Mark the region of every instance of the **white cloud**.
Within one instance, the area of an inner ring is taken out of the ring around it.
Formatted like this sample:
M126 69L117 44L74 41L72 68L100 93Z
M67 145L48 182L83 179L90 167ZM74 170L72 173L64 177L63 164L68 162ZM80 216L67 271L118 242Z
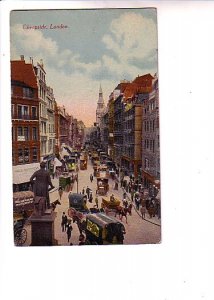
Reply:
M156 25L152 19L146 18L139 14L131 12L127 12L122 15L117 19L113 20L110 27L110 34L104 35L103 40L107 48L111 50L116 56L118 60L121 64L125 64L129 62L129 60L135 58L144 60L151 52L153 50L157 48L157 32Z
M18 59L22 53L26 58L33 57L35 63L41 59L43 59L44 64L47 75L47 84L53 88L56 99L59 104L64 104L70 113L80 119L87 115L87 125L92 124L95 120L95 113L98 96L99 84L102 83L106 103L109 95L121 79L128 79L132 80L139 74L151 73L156 72L155 68L142 69L136 62L147 59L151 66L154 59L154 51L157 47L156 25L153 21L133 12L129 13L126 12L112 22L109 29L109 33L104 35L102 40L108 50L112 50L113 56L105 54L101 57L98 57L96 62L90 62L86 63L82 61L79 53L74 53L69 49L61 49L63 45L58 45L56 41L50 38L44 36L43 31L35 30L24 30L22 24L17 24L11 27L11 59ZM135 61L135 65L131 62Z

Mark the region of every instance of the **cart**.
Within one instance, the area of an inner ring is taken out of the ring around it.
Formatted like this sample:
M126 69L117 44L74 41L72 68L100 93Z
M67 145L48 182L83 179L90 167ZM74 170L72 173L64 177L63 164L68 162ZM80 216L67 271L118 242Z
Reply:
M119 244L123 244L124 236L125 232L126 233L124 225L119 221L116 218L108 216L103 213L98 213L94 214L90 214L86 215L86 225L85 229L86 239L85 245L98 245Z
M97 177L97 189L96 193L99 195L102 195L103 196L107 194L109 189L108 178L103 178L99 177L98 179Z
M21 216L14 219L14 244L17 246L23 246L27 239L27 232L25 228L24 227L25 221L23 217Z

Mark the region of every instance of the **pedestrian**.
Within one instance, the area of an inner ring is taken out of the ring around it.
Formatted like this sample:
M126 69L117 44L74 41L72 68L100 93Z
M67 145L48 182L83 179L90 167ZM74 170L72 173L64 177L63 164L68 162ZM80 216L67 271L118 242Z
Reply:
M90 181L93 182L93 176L94 175L90 174Z
M128 202L126 198L124 198L123 201L123 205L126 209L128 206Z
M71 224L71 220L70 219L67 225L67 237L68 243L71 237L71 233L73 229L73 228Z
M141 206L140 212L141 212L142 219L145 219L146 207L145 206Z
M133 203L135 193L133 189L131 191L131 200Z
M90 189L87 185L86 192L86 193L89 200Z
M65 212L63 212L61 224L62 230L62 232L66 231L67 220L67 216L66 216Z
M123 198L126 199L126 192L123 193Z
M140 197L138 192L136 192L135 195L135 201L136 209L139 210L140 202Z
M85 194L85 190L83 186L82 192L83 196Z
M60 201L61 199L63 194L63 190L62 186L59 186L58 190Z
M94 207L95 205L98 209L98 196L96 196L95 199L95 204Z
M92 190L90 190L89 198L89 202L92 203L93 199Z

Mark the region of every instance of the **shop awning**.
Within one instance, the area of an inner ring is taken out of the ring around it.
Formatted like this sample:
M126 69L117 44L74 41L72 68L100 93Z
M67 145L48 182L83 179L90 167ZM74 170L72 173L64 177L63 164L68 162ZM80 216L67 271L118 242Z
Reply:
M30 181L30 177L32 176L34 172L40 169L40 163L31 163L33 164L28 164L13 166L13 184L19 184L26 183Z

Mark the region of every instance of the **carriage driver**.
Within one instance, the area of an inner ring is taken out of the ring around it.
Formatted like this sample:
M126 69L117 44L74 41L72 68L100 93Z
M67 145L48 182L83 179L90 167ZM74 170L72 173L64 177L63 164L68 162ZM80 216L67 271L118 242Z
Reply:
M113 202L115 202L115 198L113 194L110 196L110 201Z
M45 162L41 162L40 165L40 170L36 171L32 176L31 175L30 182L33 188L34 196L34 197L38 196L47 198L46 199L46 207L49 208L50 208L50 201L49 197L48 188L50 186L52 190L54 187L51 181L50 174L45 170L45 166L46 166Z

